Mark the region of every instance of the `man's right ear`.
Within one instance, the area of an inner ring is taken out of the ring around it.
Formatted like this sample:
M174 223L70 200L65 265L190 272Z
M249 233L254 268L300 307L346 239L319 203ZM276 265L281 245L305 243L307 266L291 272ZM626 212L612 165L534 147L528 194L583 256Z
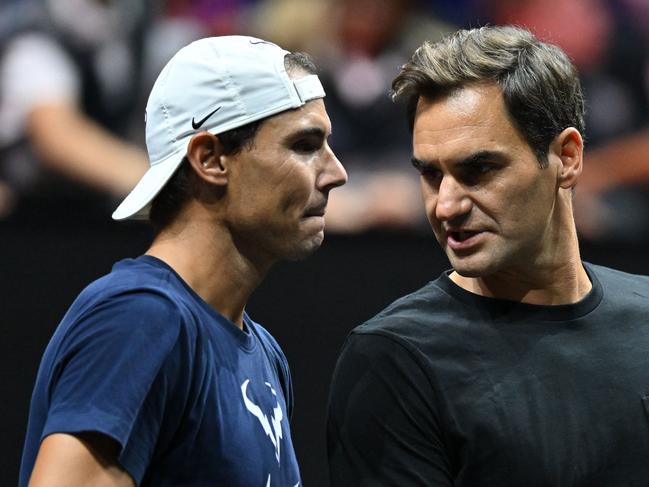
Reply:
M196 175L202 180L210 184L221 186L226 186L229 176L227 164L225 162L223 147L217 136L208 132L204 131L195 135L191 138L187 148L187 157Z

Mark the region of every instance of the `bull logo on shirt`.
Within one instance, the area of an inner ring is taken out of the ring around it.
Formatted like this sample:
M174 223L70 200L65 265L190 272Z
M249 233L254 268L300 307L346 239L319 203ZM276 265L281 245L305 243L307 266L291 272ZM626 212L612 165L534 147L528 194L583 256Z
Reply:
M257 404L247 397L247 390L250 380L246 379L241 386L241 390L244 403L248 411L258 419L265 433L270 439L275 450L275 455L279 464L280 459L280 441L283 437L281 422L283 418L283 413L278 400L276 399L276 406L273 408L270 420ZM270 390L273 396L277 397L276 391L272 387L270 383L266 382L264 383Z

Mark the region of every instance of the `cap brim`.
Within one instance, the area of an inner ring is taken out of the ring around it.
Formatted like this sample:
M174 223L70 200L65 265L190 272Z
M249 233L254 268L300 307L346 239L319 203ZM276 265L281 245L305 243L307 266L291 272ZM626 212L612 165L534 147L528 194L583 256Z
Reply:
M184 149L177 151L162 161L151 166L132 190L112 214L113 220L136 219L147 219L149 212L149 206L151 202L160 191L175 172L182 162Z

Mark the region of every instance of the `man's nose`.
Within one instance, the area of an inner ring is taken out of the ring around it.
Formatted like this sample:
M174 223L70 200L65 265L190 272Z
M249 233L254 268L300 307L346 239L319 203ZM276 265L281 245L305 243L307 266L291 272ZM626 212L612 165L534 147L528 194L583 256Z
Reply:
M324 164L321 172L318 176L317 184L320 189L324 191L327 191L345 184L348 178L347 173L342 164L338 159L332 149L327 145L326 150Z
M439 186L435 208L435 217L440 221L449 221L466 214L470 211L472 204L465 187L452 177L448 176L444 176L441 181Z

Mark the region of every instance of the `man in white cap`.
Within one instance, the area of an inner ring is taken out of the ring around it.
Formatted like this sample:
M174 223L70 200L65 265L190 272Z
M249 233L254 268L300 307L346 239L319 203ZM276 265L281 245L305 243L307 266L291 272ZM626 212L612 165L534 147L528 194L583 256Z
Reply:
M271 336L244 313L246 302L273 263L281 259L300 259L317 249L323 240L324 216L329 190L345 183L347 175L326 141L332 130L322 99L325 95L311 62L301 53L289 53L271 43L249 37L235 36L198 40L178 52L161 73L152 90L147 107L146 136L151 168L113 214L114 219L149 218L156 228L156 236L146 255L117 263L110 274L93 283L81 293L60 324L44 354L34 389L19 485L113 486L160 485L296 486L301 484L288 423L292 407L291 379L285 357Z

